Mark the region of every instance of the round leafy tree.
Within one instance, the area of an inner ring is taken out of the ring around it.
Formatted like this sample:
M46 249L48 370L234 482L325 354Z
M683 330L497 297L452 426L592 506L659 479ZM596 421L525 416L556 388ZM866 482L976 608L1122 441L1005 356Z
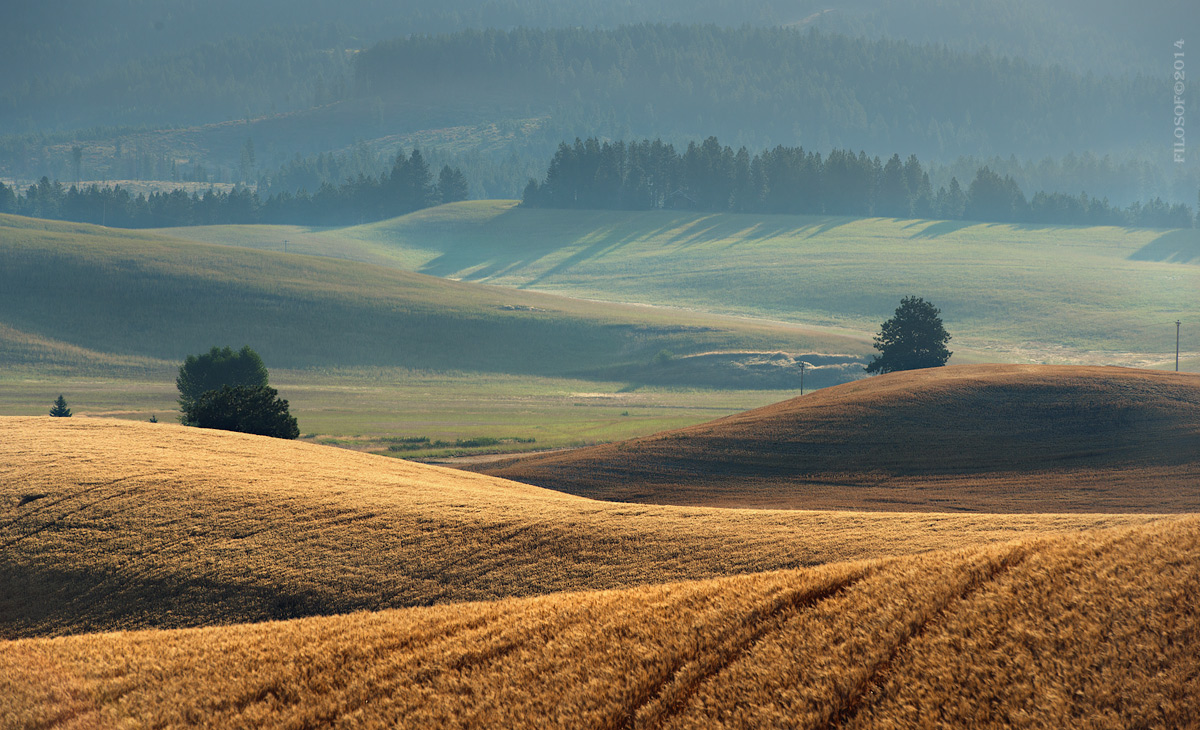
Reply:
M943 366L952 354L945 345L952 338L946 331L940 316L940 310L921 298L912 296L903 298L894 316L883 323L880 332L874 339L874 347L881 352L866 368L868 373L884 373Z
M186 415L197 399L207 392L220 389L224 386L268 386L268 372L260 356L247 345L235 353L230 347L219 348L214 346L208 353L188 356L180 368L176 383L180 395L179 400L181 410L184 414L180 419L186 424L191 424Z
M268 386L226 386L216 390L208 391L195 400L184 414L186 422L204 428L209 428L289 439L296 439L299 435L297 419L289 414L288 400L278 398L278 391Z

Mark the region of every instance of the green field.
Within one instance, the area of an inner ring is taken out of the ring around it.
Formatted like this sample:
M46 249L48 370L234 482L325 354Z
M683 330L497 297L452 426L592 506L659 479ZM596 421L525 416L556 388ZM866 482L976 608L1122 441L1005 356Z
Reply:
M920 295L940 306L956 352L972 351L981 360L1174 367L1175 321L1197 322L1196 294L1200 288L1200 231L988 224L946 221L687 213L667 211L630 212L521 209L512 201L474 201L425 210L395 220L344 229L315 231L293 227L172 229L171 235L242 246L281 248L285 238L290 250L362 260L450 278L613 301L638 302L794 322L869 336L905 294ZM1184 331L1185 369L1200 370L1200 343Z
M550 449L614 441L690 425L792 397L797 391L646 387L632 388L623 383L504 374L448 373L376 368L336 370L272 370L271 380L298 419L304 440L407 458L431 458ZM63 394L76 416L176 422L178 415L173 369L166 367L124 377L23 371L0 374L0 416L45 415L57 394ZM499 444L461 447L434 443L497 439ZM400 440L425 438L432 444L415 449Z
M355 262L183 242L161 236L72 224L30 224L28 219L0 216L0 319L6 364L45 365L56 358L67 364L93 356L99 365L112 366L114 358L172 362L217 343L251 343L273 368L383 367L594 378L647 366L662 349L680 355L718 351L848 352L862 356L868 349L863 340L817 332L781 323L751 321L669 309L608 304L461 282Z
M869 338L903 294L915 293L937 303L953 336L954 363L990 361L1095 363L1173 367L1174 320L1183 319L1183 370L1200 370L1200 350L1190 332L1200 280L1197 232L1018 226L879 219L525 210L509 201L478 201L444 206L368 226L317 230L291 226L226 226L138 232L0 216L0 415L43 414L60 391L80 414L174 420L173 371L183 357L215 345L250 345L261 353L311 438L408 457L548 448L621 439L699 422L793 396L797 382L728 380L706 353L787 353L810 361L825 352L848 356L845 372L870 353ZM809 388L832 384L810 370ZM654 362L663 350L675 354L667 366ZM501 443L458 448L480 438Z
M309 438L409 457L550 448L621 439L699 422L795 395L794 368L784 368L786 377L722 387L709 353L791 353L809 358L844 353L841 378L870 350L865 340L795 326L651 307L615 305L447 280L359 262L183 242L160 235L0 216L0 415L46 414L52 399L62 392L78 415L175 420L174 371L185 356L218 345L250 345L262 355ZM820 386L822 371L809 370L808 387Z

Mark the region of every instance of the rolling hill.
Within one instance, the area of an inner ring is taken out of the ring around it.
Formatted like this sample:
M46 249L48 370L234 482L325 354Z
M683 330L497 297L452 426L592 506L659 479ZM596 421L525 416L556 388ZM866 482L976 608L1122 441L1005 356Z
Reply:
M980 544L1042 533L1149 523L1162 518L1143 515L955 515L705 509L606 503L480 475L309 444L171 425L86 418L0 418L0 639L123 630L207 626L596 589L634 587Z
M700 425L622 442L471 467L496 476L594 498L660 504L853 509L1006 512L1195 512L1200 503L1200 376L1116 368L1061 366L979 365L946 367L877 376Z
M295 227L230 227L167 229L164 234L218 243L278 249L286 238L292 251L357 259L458 280L548 291L590 299L653 304L791 322L865 336L875 332L904 295L918 295L940 306L956 351L995 361L1174 366L1175 320L1194 320L1193 294L1200 289L1200 231L1159 230L786 215L707 214L670 211L631 212L523 209L513 201L472 201L429 209L380 223L343 229L312 231ZM1184 370L1200 369L1200 353L1184 331Z
M639 588L200 629L126 632L0 642L0 705L10 727L93 727L144 726L581 728L1188 727L1200 716L1200 620L1194 598L1200 590L1200 522L1191 519L913 556Z
M183 242L150 234L0 215L0 358L6 365L71 366L105 372L127 368L163 366L216 344L251 344L273 368L383 367L561 376L636 378L663 349L681 355L723 352L845 353L843 364L857 362L866 348L862 340L806 330L789 325L642 307L619 306L460 282L355 262Z

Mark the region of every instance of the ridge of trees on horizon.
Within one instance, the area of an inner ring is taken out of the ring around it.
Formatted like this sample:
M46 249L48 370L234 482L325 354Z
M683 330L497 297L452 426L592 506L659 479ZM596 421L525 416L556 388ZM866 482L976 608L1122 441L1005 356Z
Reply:
M354 55L354 97L403 98L416 104L469 95L479 108L547 110L589 136L694 136L699 129L755 148L810 139L821 148L860 146L876 150L902 146L928 158L1008 151L1034 159L1072 149L1090 149L1104 154L1131 151L1161 131L1161 117L1153 112L1160 87L1143 77L1084 74L984 52L971 53L893 40L868 40L809 29L646 24L599 30L578 28L463 31L448 35L407 37L381 42ZM591 130L600 125L629 127L624 135Z
M348 88L347 54L389 39L489 28L584 28L604 30L639 24L710 23L730 28L802 25L861 39L889 38L974 53L987 47L990 53L1085 73L1124 75L1155 70L1157 57L1149 48L1158 39L1156 19L1117 0L987 0L948 6L939 0L893 3L875 0L829 14L817 0L710 0L645 4L580 0L417 1L398 6L377 0L356 0L333 7L314 2L212 0L207 3L173 0L151 3L116 0L63 0L51 4L27 3L12 23L0 25L0 66L18 71L0 81L0 123L10 128L140 122L193 123L241 116L249 107L252 114L325 102Z
M1028 200L1013 178L982 166L965 189L956 178L934 191L928 174L915 154L902 161L898 153L885 161L862 152L834 149L826 156L798 147L780 146L751 155L744 146L735 151L711 136L701 143L691 142L682 153L660 140L601 142L594 138L561 144L549 164L544 181L528 180L521 202L527 207L616 209L623 210L676 209L718 212L814 214L1072 225L1110 225L1159 228L1190 228L1197 224L1189 205L1167 203L1158 198L1121 209L1093 196L1040 191Z
M1059 66L971 43L967 48L895 38L855 37L824 19L807 28L702 25L703 15L691 13L686 24L654 22L603 28L584 23L548 30L504 24L493 30L442 28L393 35L378 44L337 27L278 29L268 36L204 41L168 57L128 58L118 64L69 65L55 74L44 64L12 77L0 94L0 176L18 180L169 180L252 184L268 169L290 167L291 155L312 156L390 140L481 157L479 165L458 158L442 160L465 170L481 197L513 197L562 139L660 137L681 146L705 133L753 150L801 143L823 150L852 147L884 156L903 148L936 167L935 186L949 181L942 168L967 155L990 161L1000 154L1024 161L1025 171L1009 170L1029 190L1088 190L1123 206L1140 199L1185 200L1200 181L1200 167L1174 165L1161 156L1160 83L1130 67L1109 77L1088 64ZM1113 166L1042 171L1043 159L1073 153L1114 161ZM258 164L247 170L238 138L255 140ZM993 4L973 2L973 12L1003 15ZM72 153L82 147L84 177ZM1116 12L1117 0L1104 0L1108 15Z
M5 213L126 228L145 228L227 224L276 223L329 226L353 224L381 220L435 205L467 199L469 185L461 170L444 165L436 179L418 149L409 155L398 154L390 171L376 176L359 175L338 186L323 182L315 193L282 191L263 200L254 190L239 186L228 192L210 189L201 194L178 188L170 192L133 195L121 186L66 187L45 177L22 192L0 182L0 213Z

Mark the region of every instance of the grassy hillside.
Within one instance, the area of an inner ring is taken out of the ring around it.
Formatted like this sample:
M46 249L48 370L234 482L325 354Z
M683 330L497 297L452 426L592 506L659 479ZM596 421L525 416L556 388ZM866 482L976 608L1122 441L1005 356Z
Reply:
M527 210L505 201L474 201L426 210L390 221L336 231L212 229L179 229L172 234L231 244L279 248L284 237L292 250L362 259L439 276L616 301L652 303L826 326L864 335L876 332L904 295L915 294L939 305L956 350L978 350L989 360L1173 367L1176 319L1195 322L1194 294L1200 287L1200 231L1008 225L941 221L690 213ZM1185 370L1200 370L1200 344L1184 329Z
M1200 618L1193 598L1200 590L1200 522L1189 520L903 558L630 589L203 629L134 632L0 642L0 701L13 726L146 726L611 728L1188 727L1200 716Z
M372 366L550 375L635 377L661 349L683 354L717 351L863 352L864 342L786 326L639 307L622 307L450 281L355 262L233 249L85 225L61 224L0 216L0 354L8 364L113 366L128 360L148 366L175 361L217 343L251 344L273 368Z
M703 509L604 503L484 476L314 445L171 425L98 419L0 418L0 639L156 627L189 627L543 594L561 591L641 586L992 542L1042 532L1152 522L1153 517L1125 515L953 515Z
M474 467L494 475L594 498L651 503L735 506L1005 512L1200 512L1200 375L1071 366L948 366L886 375L835 387L709 423L628 441Z
M696 423L779 400L800 387L798 360L819 365L807 368L806 387L829 385L860 374L867 341L775 322L758 322L649 307L624 307L450 281L351 261L196 244L147 233L0 215L0 415L42 415L61 392L78 414L172 421L176 414L175 372L184 357L216 345L251 345L267 360L274 384L290 402L304 433L332 443L408 457L552 448L615 440ZM251 228L266 240L283 230ZM429 447L412 449L410 439L429 439Z
M400 368L344 368L313 370L271 369L271 381L298 418L304 440L406 458L428 459L552 449L615 441L694 424L776 402L795 394L794 390L752 390L665 386L630 387L629 383L497 373L423 371ZM159 367L115 376L81 373L76 365L50 365L19 367L0 372L0 416L45 416L53 400L62 393L76 415L146 421L153 417L173 423L178 415L178 395L174 382L179 363L164 363Z

